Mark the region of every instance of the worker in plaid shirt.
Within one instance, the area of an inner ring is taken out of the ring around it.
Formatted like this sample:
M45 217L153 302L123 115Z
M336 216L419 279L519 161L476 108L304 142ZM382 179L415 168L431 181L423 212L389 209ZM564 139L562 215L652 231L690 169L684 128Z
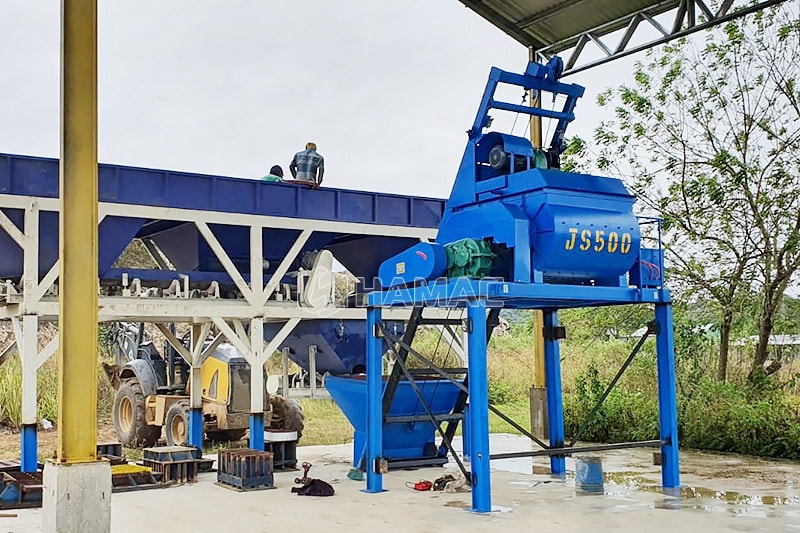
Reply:
M316 152L316 145L312 142L308 142L304 151L296 153L289 167L293 177L297 180L309 182L316 189L322 182L324 171L324 160L323 156Z

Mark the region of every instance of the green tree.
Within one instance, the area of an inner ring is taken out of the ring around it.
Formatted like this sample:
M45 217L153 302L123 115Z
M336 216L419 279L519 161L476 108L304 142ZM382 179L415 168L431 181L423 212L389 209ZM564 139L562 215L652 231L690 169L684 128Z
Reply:
M615 118L602 124L596 131L599 168L624 176L647 208L663 217L671 273L679 287L715 301L719 309L721 328L718 379L725 380L731 328L745 293L757 288L759 296L758 327L759 340L752 363L751 378L761 372L766 358L768 341L783 294L800 266L800 97L797 81L800 73L800 23L797 4L789 3L726 24L722 29L707 33L704 45L684 39L651 51L644 62L637 64L634 84L603 93L599 99L601 105L613 109Z

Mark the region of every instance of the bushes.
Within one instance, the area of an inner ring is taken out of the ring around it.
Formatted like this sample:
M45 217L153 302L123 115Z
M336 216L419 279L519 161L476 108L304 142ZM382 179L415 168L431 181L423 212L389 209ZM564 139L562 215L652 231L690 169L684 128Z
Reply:
M762 388L713 381L709 378L703 378L688 395L678 396L679 437L680 447L793 459L800 459L800 412L795 402L785 397L778 389ZM582 436L581 440L601 442L615 442L657 439L659 435L657 394L653 391L633 389L630 384L623 384L612 392ZM592 363L574 379L575 392L564 397L565 431L569 438L576 433L602 393L608 381L601 381L597 366Z
M488 398L490 403L495 404L506 404L522 399L513 390L510 384L500 379L490 376L488 383Z
M616 442L638 440L649 440L658 438L657 398L651 394L619 385L610 394L583 433L579 436L581 440L600 442ZM608 380L601 380L597 364L591 361L584 372L579 373L574 382L574 393L564 396L565 433L570 438L578 433L607 386Z
M683 447L794 459L800 458L800 414L791 400L786 398L778 389L715 382L707 378L697 384L689 397L679 398L679 438Z

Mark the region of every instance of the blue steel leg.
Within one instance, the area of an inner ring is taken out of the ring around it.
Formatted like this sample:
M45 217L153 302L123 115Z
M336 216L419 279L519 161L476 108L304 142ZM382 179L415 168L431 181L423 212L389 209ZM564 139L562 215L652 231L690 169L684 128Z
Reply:
M674 358L673 325L672 308L670 303L655 305L655 317L658 330L656 335L660 433L660 439L670 441L661 447L662 459L662 485L666 488L680 487L679 470L679 461L677 421L676 384Z
M471 428L469 414L469 405L465 405L463 413L462 428L462 456L466 462L471 456L470 444Z
M549 339L545 335L544 346L545 372L549 435L550 447L564 447L564 425L562 387L561 382L560 353L558 341ZM551 331L558 326L558 319L556 310L543 310L543 316L544 328ZM551 473L555 475L564 475L566 471L564 456L551 456Z
M471 327L468 337L469 416L469 446L472 482L472 512L491 512L490 464L489 451L489 416L486 335L486 303L482 299L468 303L468 317Z
M188 442L190 446L198 447L201 451L203 448L203 435L204 431L203 422L202 408L192 408L189 412L189 428Z
M250 428L249 447L252 449L262 451L265 449L264 433L264 417L263 413L251 413L250 418Z
M381 308L369 308L367 312L367 344L366 348L367 362L367 425L366 462L367 485L366 492L375 493L382 492L382 474L376 468L377 461L381 458L383 445L382 440L383 423L382 418L382 340L376 336L376 324L381 320Z
M36 472L38 469L38 461L37 424L26 424L22 426L21 439L21 472Z

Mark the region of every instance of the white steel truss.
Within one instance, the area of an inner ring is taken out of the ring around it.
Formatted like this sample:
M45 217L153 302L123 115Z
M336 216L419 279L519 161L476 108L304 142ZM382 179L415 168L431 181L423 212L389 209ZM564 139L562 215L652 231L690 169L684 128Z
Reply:
M190 298L189 281L186 275L175 272L172 289L164 291L144 290L139 282L123 273L120 283L123 288L122 296L99 296L99 322L146 322L155 324L169 343L190 366L192 378L199 381L202 362L225 340L233 345L254 369L261 368L303 319L366 319L366 309L330 306L320 307L303 306L299 301L276 300L281 282L314 232L330 232L362 236L379 236L434 240L437 229L229 213L101 202L99 206L99 222L107 215L193 223L237 288L241 298L221 298L218 290L209 290L204 298ZM0 347L0 365L16 349L22 362L23 382L23 424L36 424L36 371L59 348L57 335L42 351L38 350L38 329L41 322L57 323L59 312L57 290L59 267L58 260L39 280L39 216L42 211L58 212L58 199L0 194L0 208L24 210L24 228L19 228L0 210L0 232L6 233L23 252L23 273L19 284L0 279L0 320L11 320L16 340L9 346ZM211 223L249 228L250 248L249 282L244 278L210 228ZM266 228L298 230L298 236L270 279L264 284L262 231ZM251 413L264 412L264 378L262 372L251 371ZM190 348L185 347L169 330L167 323L187 323L192 325L192 342ZM144 244L163 271L169 265L151 240ZM264 322L278 322L283 325L272 339L264 340ZM398 309L385 313L388 320L407 320L411 311ZM191 407L201 407L200 387L191 387Z

